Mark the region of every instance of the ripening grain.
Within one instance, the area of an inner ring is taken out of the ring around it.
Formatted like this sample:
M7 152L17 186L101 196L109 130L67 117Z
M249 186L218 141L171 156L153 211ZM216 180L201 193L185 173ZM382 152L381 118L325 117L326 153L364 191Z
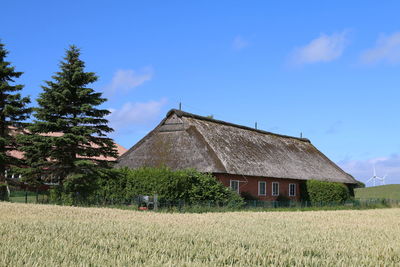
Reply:
M22 265L37 266L73 265L86 266L126 266L139 265L154 266L165 265L174 266L235 265L242 266L267 265L302 266L306 265L319 266L400 266L400 209L389 209L354 211L274 212L248 212L193 214L166 214L99 208L81 208L26 204L0 203L0 266L18 266Z

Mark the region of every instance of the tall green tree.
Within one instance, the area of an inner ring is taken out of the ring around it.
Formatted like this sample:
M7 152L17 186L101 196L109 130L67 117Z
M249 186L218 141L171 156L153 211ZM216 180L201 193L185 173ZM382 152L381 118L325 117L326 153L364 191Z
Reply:
M10 152L19 148L18 144L16 140L16 135L21 134L23 127L26 126L25 120L29 118L32 109L27 106L30 102L30 97L22 97L20 93L24 86L19 84L15 84L15 80L24 73L15 71L15 67L12 66L10 62L6 61L6 57L8 52L5 48L3 43L0 42L0 183L5 181L5 171L8 166L15 166L20 164L20 160L11 156Z
M60 71L56 72L51 81L45 81L46 85L42 87L43 91L37 100L38 104L34 114L35 119L29 129L31 135L23 137L25 155L31 168L25 174L28 179L35 179L39 177L51 177L59 180L61 184L70 178L78 183L97 166L106 164L105 157L112 157L116 158L117 154L113 140L106 135L114 130L108 126L108 121L105 117L110 113L108 110L97 107L106 101L101 94L88 87L99 78L92 72L85 72L85 64L80 58L80 50L74 46L70 46L66 53L64 60L60 62Z

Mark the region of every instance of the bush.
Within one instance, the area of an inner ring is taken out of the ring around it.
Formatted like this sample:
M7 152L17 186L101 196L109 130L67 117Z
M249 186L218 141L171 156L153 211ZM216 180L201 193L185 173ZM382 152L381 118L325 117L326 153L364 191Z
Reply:
M300 195L301 201L305 202L309 202L310 200L310 198L308 194L307 187L307 182L305 181L300 183Z
M50 190L50 201L53 203L67 205L77 205L81 204L85 205L90 204L94 204L94 196L97 189L98 191L98 180L103 169L96 166L93 162L85 160L81 160L76 163L78 167L76 171L68 175L62 184Z
M65 186L57 186L57 187L50 189L49 199L50 203L52 203L60 205L77 205L79 201L73 196L77 195L77 192L68 192L65 188ZM85 204L90 204L87 202L85 202Z
M52 203L68 205L113 204L125 204L134 203L139 195L147 195L151 196L157 194L160 202L182 203L190 205L201 204L208 202L218 203L232 207L239 207L244 204L243 200L237 193L226 187L212 176L208 174L204 174L191 169L174 171L164 167L162 168L147 168L131 169L127 168L111 169L99 169L94 172L90 171L83 174L74 174L69 176L65 181L63 185L52 189L50 192L50 199Z
M183 201L188 204L194 204L206 201L229 203L235 203L235 205L239 205L243 204L243 200L239 195L223 185L212 176L208 174L204 174L191 169L174 171L164 167L160 168L144 168L134 169L122 168L103 171L100 177L98 185L97 195L106 200L112 200L118 202L130 202L139 195L152 195L157 194L160 201L170 201L172 202Z
M306 182L307 194L312 204L325 203L341 203L349 199L349 190L346 185L339 183L321 181L313 180L309 180Z
M98 172L98 177L97 182L98 188L95 193L96 197L102 204L106 204L112 201L119 203L123 203L129 198L127 192L127 184L129 169L104 169Z
M61 199L62 191L60 185L59 187L53 188L49 190L49 199L50 203L57 204L63 204L61 203Z
M0 201L8 201L8 194L7 185L5 184L0 183Z

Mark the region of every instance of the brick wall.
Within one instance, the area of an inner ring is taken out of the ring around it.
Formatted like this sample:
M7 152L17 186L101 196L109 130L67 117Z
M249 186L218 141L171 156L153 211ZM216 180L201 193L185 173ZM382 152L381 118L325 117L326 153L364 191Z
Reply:
M226 186L229 187L230 185L230 181L233 180L239 181L239 193L246 192L259 199L260 200L265 200L270 201L277 200L278 196L272 196L272 184L276 181L279 185L279 195L290 199L294 201L300 201L300 185L301 181L292 179L281 179L261 177L245 176L226 174L217 173L213 175ZM259 182L266 182L266 195L259 195ZM289 184L295 184L295 196L289 196Z

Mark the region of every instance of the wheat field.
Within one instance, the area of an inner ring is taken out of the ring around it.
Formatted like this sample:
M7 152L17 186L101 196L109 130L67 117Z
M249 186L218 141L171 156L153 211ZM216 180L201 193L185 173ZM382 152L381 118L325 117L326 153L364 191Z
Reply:
M269 212L242 212L195 214L173 214L99 208L85 208L27 204L0 203L0 266L133 266L137 265L154 266L232 266L385 266L400 266L400 209L386 209L353 211Z

